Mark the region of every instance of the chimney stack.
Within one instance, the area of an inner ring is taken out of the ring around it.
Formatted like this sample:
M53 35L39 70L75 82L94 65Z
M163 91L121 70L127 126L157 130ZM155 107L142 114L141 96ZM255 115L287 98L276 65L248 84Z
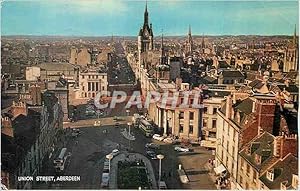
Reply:
M226 115L225 113L226 117L226 118L230 119L231 117L232 102L232 99L230 94L228 97L227 95L226 102Z
M19 115L21 114L27 116L27 108L26 103L21 101L16 103L16 102L13 101L13 106L12 104L11 111L14 118L15 118Z

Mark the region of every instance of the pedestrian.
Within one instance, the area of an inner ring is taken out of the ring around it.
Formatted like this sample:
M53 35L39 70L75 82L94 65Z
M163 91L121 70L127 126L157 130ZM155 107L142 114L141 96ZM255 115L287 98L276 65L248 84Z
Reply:
M166 172L163 172L163 176L165 179L166 175Z
M172 175L170 170L169 173L169 177L173 176Z

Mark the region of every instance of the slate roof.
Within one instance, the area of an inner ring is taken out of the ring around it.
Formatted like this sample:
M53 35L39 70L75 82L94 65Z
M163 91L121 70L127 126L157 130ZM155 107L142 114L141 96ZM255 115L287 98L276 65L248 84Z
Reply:
M264 132L263 134L256 136L253 140L249 142L245 148L241 150L240 154L250 165L254 167L257 171L264 170L274 163L278 158L274 156L273 157L274 145L274 139L275 137L271 134L267 132ZM256 155L261 156L261 163L256 162Z
M270 181L266 176L267 172L266 172L259 178L264 184L266 186L270 189L279 190L281 189L281 183L285 181L287 181L286 187L289 189L292 183L292 176L293 174L298 175L298 159L294 156L292 154L288 154L285 158L278 160L275 164L268 168L268 170L269 170L273 169L275 173L274 172L274 177L273 181Z
M251 98L246 98L245 100L241 101L241 102L234 105L234 108L239 110L241 112L247 115L251 114L252 112L253 101L254 102Z
M284 85L278 85L278 86L283 92L284 89L290 93L299 93L299 88L295 85L293 84L288 86Z
M224 60L220 60L218 61L219 63L219 68L227 68L231 66Z
M259 88L263 87L264 84L262 80L256 79L255 80L249 83L248 86L253 87L251 88L261 89Z

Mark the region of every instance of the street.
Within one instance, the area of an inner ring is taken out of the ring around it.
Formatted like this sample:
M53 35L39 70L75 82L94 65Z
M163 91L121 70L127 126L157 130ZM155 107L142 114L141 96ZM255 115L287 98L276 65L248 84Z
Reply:
M131 132L135 135L136 140L130 142L121 135L121 130L127 127L126 123L117 128L113 124L115 123L111 120L112 125L108 125L107 122L103 126L97 127L84 127L80 128L81 134L77 137L69 137L66 144L69 152L71 152L70 164L67 166L63 175L74 176L80 176L80 181L76 182L60 182L60 184L52 183L50 188L69 189L100 189L102 169L105 156L114 149L119 148L120 151L126 151L130 146L132 151L146 156L145 144L148 143L153 142L160 145L160 150L155 154L162 154L166 157L162 161L162 180L165 181L169 189L215 189L214 184L210 178L207 171L204 168L204 164L212 157L209 151L198 146L190 147L194 152L180 153L174 150L174 145L168 144L154 140L145 137L139 129L131 127ZM177 172L178 164L182 164L183 168L185 169L190 182L186 184L181 184ZM156 177L158 180L158 175L159 161L150 159L155 172ZM104 130L108 131L106 134Z

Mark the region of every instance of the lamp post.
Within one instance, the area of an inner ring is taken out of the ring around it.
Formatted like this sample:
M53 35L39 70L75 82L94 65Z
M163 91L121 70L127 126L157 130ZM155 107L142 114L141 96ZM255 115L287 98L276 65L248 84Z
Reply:
M112 154L108 154L107 156L106 154L106 157L109 161L109 173L110 171L110 162L113 157L113 155Z
M130 122L127 123L128 127L128 135L129 137L130 136L129 138L128 136L129 139L129 151L131 147L130 143L131 134L131 131L130 130L132 123Z
M159 158L159 177L158 186L160 190L161 173L161 162L164 157L164 155L160 154L158 155L157 156L158 160Z

